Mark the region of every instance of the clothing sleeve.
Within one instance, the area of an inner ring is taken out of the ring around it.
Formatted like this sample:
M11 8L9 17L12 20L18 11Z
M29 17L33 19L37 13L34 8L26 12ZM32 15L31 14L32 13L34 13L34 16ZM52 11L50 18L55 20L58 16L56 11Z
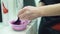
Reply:
M40 2L44 2L44 0L40 0Z

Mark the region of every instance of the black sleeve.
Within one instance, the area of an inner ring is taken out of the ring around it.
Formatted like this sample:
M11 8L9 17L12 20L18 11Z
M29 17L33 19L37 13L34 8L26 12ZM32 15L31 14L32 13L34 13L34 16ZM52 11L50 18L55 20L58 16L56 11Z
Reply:
M40 0L40 2L44 2L44 0Z

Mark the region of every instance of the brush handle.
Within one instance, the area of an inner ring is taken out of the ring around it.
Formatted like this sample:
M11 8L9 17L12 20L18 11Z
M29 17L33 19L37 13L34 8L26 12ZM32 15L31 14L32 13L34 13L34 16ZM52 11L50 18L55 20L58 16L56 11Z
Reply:
M21 24L21 20L20 22L19 17L14 23L14 24L19 25Z

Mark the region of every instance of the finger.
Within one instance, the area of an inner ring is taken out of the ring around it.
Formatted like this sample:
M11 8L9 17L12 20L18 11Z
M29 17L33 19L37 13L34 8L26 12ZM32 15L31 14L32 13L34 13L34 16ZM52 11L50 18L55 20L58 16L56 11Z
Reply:
M28 10L28 9L29 8L25 7L19 11L18 15L20 15L24 13L24 12Z
M18 16L24 13L26 11L22 9L18 12Z
M24 13L20 15L19 16L20 19L25 19L23 18L27 15Z
M19 16L21 20L22 19L27 19L28 18L30 14L29 14L25 12L26 13L24 13Z

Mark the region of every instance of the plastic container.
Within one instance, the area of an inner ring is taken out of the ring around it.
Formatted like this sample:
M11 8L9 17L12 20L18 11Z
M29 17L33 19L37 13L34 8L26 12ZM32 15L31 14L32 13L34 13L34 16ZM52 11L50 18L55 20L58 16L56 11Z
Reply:
M13 30L21 31L26 29L27 25L31 22L28 20L21 20L21 24L20 25L12 24L16 21L14 20L10 22L10 24Z

